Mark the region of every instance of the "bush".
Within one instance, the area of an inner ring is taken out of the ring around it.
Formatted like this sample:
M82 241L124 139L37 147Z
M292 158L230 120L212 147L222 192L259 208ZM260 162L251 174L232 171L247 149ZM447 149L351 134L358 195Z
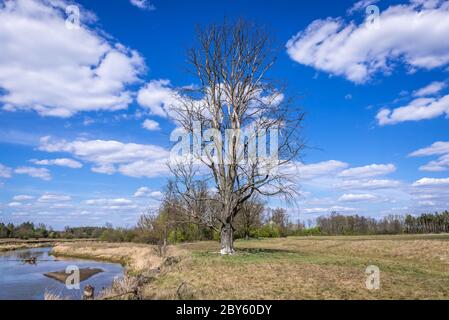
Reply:
M260 238L271 238L280 237L281 235L280 231L278 226L267 224L259 228L254 229L253 234L252 232L251 237Z

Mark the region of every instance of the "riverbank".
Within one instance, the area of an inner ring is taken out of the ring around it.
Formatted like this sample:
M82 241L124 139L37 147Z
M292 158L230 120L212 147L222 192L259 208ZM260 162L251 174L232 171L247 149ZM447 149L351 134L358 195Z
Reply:
M18 239L0 239L0 252L12 251L13 250L27 249L45 247L49 247L55 245L57 242L57 240L45 239L26 240Z
M82 241L83 242L94 241L96 240L76 239L31 239L26 240L22 239L0 239L0 252L4 252L23 249L27 249L47 247L52 247L57 245L61 243L65 243L70 242L70 243Z
M170 271L171 267L188 255L188 252L176 246L167 246L162 252L160 247L151 245L128 243L83 242L70 243L60 243L53 247L52 254L57 257L67 257L119 263L125 267L125 273L123 278L113 282L111 287L105 289L95 298L100 300L121 299L149 299L146 290L150 283L155 281L159 277Z
M93 241L89 242L78 241L69 243L59 243L53 247L52 253L56 256L62 256L89 259L119 263L126 267L128 271L137 274L160 267L164 261L165 257L182 255L184 251L174 246L168 246L164 255L158 254L158 247L152 245L129 243L115 243L97 242Z
M418 236L320 237L298 237L241 241L236 241L236 255L223 257L219 253L219 243L210 241L170 246L165 256L157 255L157 247L137 244L91 243L67 243L54 247L55 253L94 259L102 259L115 262L120 261L126 265L130 275L129 282L138 294L138 299L449 299L449 235L416 235ZM370 291L366 286L366 268L371 265L377 266L380 271L380 289Z

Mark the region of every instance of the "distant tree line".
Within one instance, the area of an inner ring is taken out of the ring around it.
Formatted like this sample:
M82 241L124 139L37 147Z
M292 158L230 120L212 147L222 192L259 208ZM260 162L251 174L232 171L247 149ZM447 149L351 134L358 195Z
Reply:
M410 215L403 216L397 215L390 215L379 220L372 218L355 215L345 216L334 212L330 216L320 217L317 220L317 233L324 235L353 235L400 234L445 233L449 232L449 210L444 212L431 214L423 214L417 217Z
M235 239L263 238L271 238L295 236L320 235L324 236L339 235L367 235L400 234L449 233L449 211L431 214L425 214L415 217L411 215L402 216L398 215L392 215L379 219L355 215L346 216L334 212L330 215L317 218L315 226L306 228L302 222L291 222L285 209L280 208L274 209L266 208L263 202L254 199L244 204L241 212L234 224L235 231L234 235ZM134 242L155 244L188 242L206 240L219 240L219 233L193 219L189 221L184 214L179 212L172 202L165 202L156 214L142 215L134 228L114 228L111 224L107 224L103 227L67 227L62 231L56 231L42 224L35 225L31 221L16 225L0 223L0 238L37 239L41 238L58 239L96 239L113 242ZM203 213L207 214L208 209L204 208Z
M432 233L449 233L449 212L430 214L423 214L419 217L392 215L379 219L353 215L347 216L336 213L318 218L315 226L306 228L304 224L300 222L295 223L290 220L286 210L281 208L273 209L267 209L260 201L249 201L245 205L241 214L235 222L234 226L235 230L234 235L235 239L263 238L274 238L290 236L296 236L319 235L323 236L340 235L380 235ZM102 233L100 240L119 242L126 241L158 244L163 243L175 243L208 240L219 240L219 234L211 229L195 222L185 220L185 215L176 211L174 207L166 207L156 215L143 215L136 227L131 229L109 228Z
M25 222L21 224L15 225L11 223L8 224L0 223L0 238L36 239L56 239L60 238L67 239L71 239L78 238L76 239L91 238L100 238L103 233L107 230L107 227L67 227L62 231L56 231L51 228L43 224L36 225L31 222Z

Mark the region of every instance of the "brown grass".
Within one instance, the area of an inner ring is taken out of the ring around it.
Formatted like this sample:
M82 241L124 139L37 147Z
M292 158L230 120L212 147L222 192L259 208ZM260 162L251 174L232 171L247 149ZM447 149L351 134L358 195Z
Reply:
M231 257L220 257L219 246L217 242L201 242L170 247L168 255L182 256L182 261L166 266L163 262L163 258L156 256L151 246L130 244L80 243L58 245L55 250L66 254L117 261L127 261L139 274L158 265L162 270L153 280L143 285L139 290L142 298L149 299L358 299L449 299L449 235L427 236L337 237L298 237L243 241L236 241L237 254ZM368 265L377 265L381 271L381 289L373 291L367 290L365 286L365 270Z
M11 251L15 250L35 248L46 247L50 247L55 245L59 243L66 242L88 241L90 240L68 239L33 239L29 240L19 239L0 239L0 252Z
M65 298L57 294L50 292L46 291L44 294L44 300L67 300L67 298Z
M75 243L62 243L55 246L51 251L54 255L75 257L107 261L120 263L124 265L132 272L137 273L158 268L164 260L164 257L158 256L156 246L142 244L126 243L85 242L77 242ZM168 247L168 255L181 254L181 251L176 249L175 247Z
M150 298L174 298L174 293L182 282L188 283L196 294L196 299L393 299L449 299L449 237L434 236L402 237L322 237L274 239L240 241L236 242L237 254L233 257L222 257L217 253L219 249L215 242L206 242L182 246L192 253L189 259L185 259L174 271L161 277L146 290ZM367 266L375 264L381 269L381 289L374 291L367 290L365 284L366 276L364 272Z

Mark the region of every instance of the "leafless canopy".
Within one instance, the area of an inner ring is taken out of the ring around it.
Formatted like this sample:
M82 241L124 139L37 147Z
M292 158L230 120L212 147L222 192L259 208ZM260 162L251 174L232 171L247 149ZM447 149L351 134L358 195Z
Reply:
M232 222L241 209L243 204L255 194L266 196L282 195L292 197L296 189L287 173L288 166L297 159L302 148L302 141L299 135L303 114L293 106L291 99L287 99L281 86L277 85L270 77L270 71L276 61L268 34L261 29L243 21L232 24L225 23L198 30L198 45L188 52L188 62L199 83L194 86L179 91L180 102L170 110L181 128L193 136L192 145L198 144L200 152L193 152L194 160L202 164L196 167L191 159L170 165L179 190L188 203L197 205L198 200L212 201L217 212L213 214L213 225L218 226L223 234L223 229L229 229L232 235ZM205 179L209 186L213 187L214 193L201 193L203 198L199 200L195 179ZM265 148L269 150L269 161L259 153ZM191 207L185 209L195 216ZM276 132L276 136L272 136L269 132ZM194 135L199 129L200 135ZM243 134L243 130L250 128Z

